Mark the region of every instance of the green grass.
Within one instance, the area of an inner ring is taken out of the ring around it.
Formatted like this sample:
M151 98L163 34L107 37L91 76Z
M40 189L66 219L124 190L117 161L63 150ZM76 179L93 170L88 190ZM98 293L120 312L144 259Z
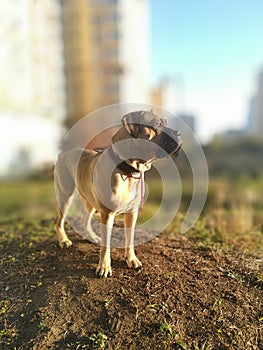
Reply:
M105 334L98 332L100 333L92 334L89 338L93 343L93 347L96 348L104 348L106 344L105 343L107 340L107 336Z
M263 190L261 185L263 181L254 181L246 179L235 183L225 180L212 180L209 185L209 191L205 207L201 216L192 229L188 231L187 235L196 240L198 249L227 247L227 249L238 248L246 252L258 254L263 254L263 223L262 219L263 209ZM18 231L25 230L31 233L31 241L37 241L43 229L43 220L55 218L56 212L56 200L54 190L53 181L26 180L20 181L0 182L0 223L3 231L8 231L9 236L14 236ZM162 194L162 187L159 180L153 179L149 182L150 193L148 199L139 215L138 224L148 221L160 206ZM180 208L174 219L166 230L171 236L178 233L191 199L191 185L183 184L182 198ZM48 229L52 235L53 228L49 225Z
M53 181L24 181L20 181L0 182L0 221L11 220L17 218L44 218L54 216L55 210L55 205L56 201L53 186Z
M205 210L193 228L185 234L196 244L192 252L204 253L197 250L211 251L217 262L216 266L222 278L228 277L229 282L246 286L249 279L249 289L257 288L261 290L263 278L262 271L257 268L252 268L260 260L250 259L251 271L247 274L236 270L234 265L220 265L220 254L225 255L224 249L237 249L262 256L263 242L262 223L263 197L262 188L255 182L247 182L245 187L240 183L234 185L227 181L214 181L210 181L210 190ZM39 267L38 263L45 255L44 251L51 241L57 242L54 230L54 223L56 200L52 181L31 181L4 182L0 183L0 245L2 249L1 263L8 270L17 271L24 264L31 264L32 268ZM170 349L171 342L180 349L191 350L212 350L204 337L190 340L184 336L174 319L170 317L174 309L174 304L162 294L158 298L155 288L149 291L148 299L145 305L141 303L146 287L143 279L141 292L132 286L133 276L125 274L121 276L115 289L111 288L113 294L105 295L102 300L102 304L109 309L109 316L114 309L123 305L126 313L129 308L129 314L140 329L145 323L147 311L154 316L154 332L157 332L164 349ZM44 269L37 268L37 274L30 282L28 289L22 290L25 308L20 308L19 301L20 296L15 294L15 299L8 298L11 288L9 283L3 285L2 296L0 303L0 344L11 344L20 334L20 328L8 317L14 310L14 300L18 299L17 313L20 325L29 320L26 311L30 304L35 313L34 296L35 291L44 289L53 270L57 281L57 266L51 266L45 278ZM166 238L176 239L185 214L191 194L191 186L184 185L181 208L173 221L166 230L165 243L170 244ZM149 219L159 205L162 192L157 181L153 181L151 185L152 194L140 215L140 221ZM89 348L103 349L109 347L111 338L106 329L99 328L91 331L87 339ZM212 315L222 315L227 307L227 300L224 293L215 293L209 303L212 309ZM164 273L159 275L156 283L161 283L162 289L172 287L177 282L178 276L174 270L166 269ZM39 332L45 332L48 326L47 319L40 319L35 323ZM216 329L216 333L221 339L226 331L220 323ZM262 325L263 319L261 312L254 312L258 324ZM81 279L86 292L86 278L85 274ZM78 341L75 348L82 348L82 340ZM145 274L146 282L149 275ZM59 264L61 259L56 259Z

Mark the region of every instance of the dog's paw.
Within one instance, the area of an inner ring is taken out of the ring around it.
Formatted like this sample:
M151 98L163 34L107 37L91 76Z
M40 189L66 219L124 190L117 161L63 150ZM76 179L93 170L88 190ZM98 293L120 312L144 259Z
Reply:
M87 239L90 240L95 243L98 244L101 242L101 238L93 231L88 231L87 234Z
M142 264L140 260L135 256L131 258L130 259L126 258L126 262L129 268L139 269L142 268Z
M100 277L105 277L105 278L109 276L112 276L112 271L111 266L102 264L102 265L99 264L96 270L96 274Z
M68 248L72 246L72 241L71 241L68 239L60 242L59 243L60 247L63 249L64 248Z

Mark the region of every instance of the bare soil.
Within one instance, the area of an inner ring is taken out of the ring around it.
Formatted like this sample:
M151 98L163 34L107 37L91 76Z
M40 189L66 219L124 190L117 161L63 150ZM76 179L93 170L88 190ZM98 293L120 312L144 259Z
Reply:
M53 228L53 220L45 220L30 222L21 219L14 222L7 222L2 225L0 243L1 254L0 303L0 346L2 350L17 349L87 349L100 348L112 350L122 349L178 349L193 350L218 349L258 350L263 349L263 268L262 259L237 251L222 249L214 249L202 246L194 239L174 233L163 233L152 241L137 248L137 255L143 263L143 269L138 271L130 270L123 259L123 249L112 249L113 277L105 279L98 279L95 274L99 251L99 246L83 240L71 230L69 236L75 245L66 251L59 248Z

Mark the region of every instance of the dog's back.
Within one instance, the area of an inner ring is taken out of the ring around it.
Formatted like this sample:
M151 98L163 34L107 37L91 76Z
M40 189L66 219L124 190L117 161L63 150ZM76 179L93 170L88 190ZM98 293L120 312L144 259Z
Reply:
M91 150L85 150L78 148L77 149L73 149L59 154L57 161L54 175L56 194L59 201L60 202L72 195L76 184L77 179L77 175L79 163L83 160L83 156L86 159L90 159L94 157L97 153Z

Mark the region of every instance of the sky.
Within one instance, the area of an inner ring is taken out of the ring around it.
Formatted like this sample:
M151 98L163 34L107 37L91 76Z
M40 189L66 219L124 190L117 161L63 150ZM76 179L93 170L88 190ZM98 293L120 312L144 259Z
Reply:
M249 101L255 92L257 75L263 64L263 0L255 0L150 0L151 32L151 72L152 82L156 83L162 76L170 76L174 78L177 86L179 107L185 111L194 114L197 120L197 131L200 138L205 141L210 139L214 133L222 132L228 129L240 129L246 125Z
M148 0L150 13L151 84L155 84L164 76L169 76L175 79L177 89L175 96L179 110L196 115L197 125L197 135L201 142L209 141L215 133L235 128L239 129L245 127L247 118L249 101L255 92L257 74L263 66L263 0ZM5 24L9 24L9 16L5 16L6 11L13 11L20 19L21 13L26 14L24 0L19 0L14 8L14 2L0 2L0 36L1 41L0 60L0 72L2 76L0 83L0 101L5 99L5 92L11 91L13 97L18 98L23 102L28 94L28 87L25 83L23 70L18 64L16 72L13 67L13 62L8 56L8 51L23 47L23 29L27 20L14 21L16 30L10 32L20 45L12 45L13 41L7 41L6 31L1 28L6 28ZM0 154L0 175L4 165L3 158L7 165L11 156L24 139L13 135L14 124L19 134L23 125L23 133L35 142L33 137L31 119L23 124L15 124L15 116L2 117L0 112L0 123L3 129L0 135L2 148L10 150ZM43 132L39 141L39 150L43 149L43 139L49 140ZM10 74L15 76L16 89L14 89L12 80L4 79ZM5 128L3 118L9 118ZM43 130L47 130L48 126L43 126ZM51 139L56 140L56 135ZM12 136L7 130L11 130Z

